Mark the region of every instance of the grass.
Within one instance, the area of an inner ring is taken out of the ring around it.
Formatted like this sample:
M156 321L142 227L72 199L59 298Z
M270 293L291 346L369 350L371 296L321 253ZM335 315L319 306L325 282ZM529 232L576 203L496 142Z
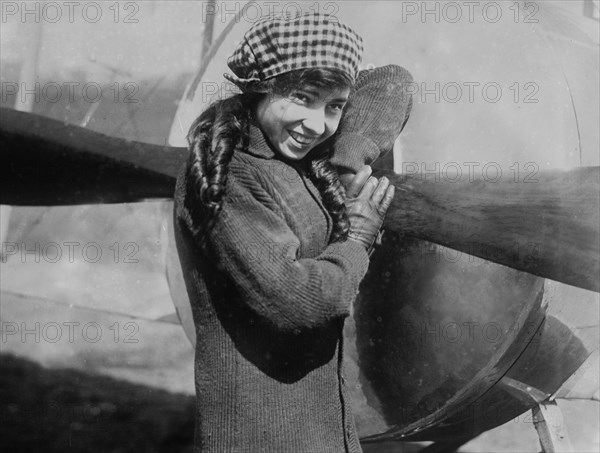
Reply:
M177 453L192 452L194 424L194 398L107 377L86 374L75 370L48 370L30 361L7 354L0 354L0 445L4 451L19 452L43 451L48 453L81 452L91 453L110 452L114 453L137 452L154 453L162 452Z

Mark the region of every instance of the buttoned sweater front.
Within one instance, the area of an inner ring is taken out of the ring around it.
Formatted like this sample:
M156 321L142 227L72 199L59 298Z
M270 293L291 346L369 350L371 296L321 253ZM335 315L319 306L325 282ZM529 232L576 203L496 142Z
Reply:
M307 173L308 157L298 163L280 160L257 125L251 125L249 147L235 152L230 164L223 206L207 238L206 252L200 246L198 223L185 207L184 200L194 194L186 193L186 171L178 178L175 196L175 237L194 317L197 339L195 362L195 379L197 399L195 452L249 452L298 453L361 452L343 378L343 325L368 266L368 256L363 246L351 240L329 244L332 221Z

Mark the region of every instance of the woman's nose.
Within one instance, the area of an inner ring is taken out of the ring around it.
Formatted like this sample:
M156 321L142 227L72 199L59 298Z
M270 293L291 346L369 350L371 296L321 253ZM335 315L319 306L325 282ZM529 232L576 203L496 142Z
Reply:
M312 109L308 109L307 115L303 121L303 125L305 129L313 135L322 135L326 129L325 108L314 108Z

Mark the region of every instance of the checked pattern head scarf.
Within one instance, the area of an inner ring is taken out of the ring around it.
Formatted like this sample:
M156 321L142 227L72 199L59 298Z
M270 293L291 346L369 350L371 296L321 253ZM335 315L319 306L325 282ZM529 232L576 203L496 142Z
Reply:
M350 28L340 22L334 17L316 13L311 13L292 17L271 17L261 20L255 24L245 33L244 38L227 61L228 66L235 75L223 74L226 78L242 89L255 82L260 82L294 70L313 68L325 68L342 70L354 81L356 77L363 50L363 39Z

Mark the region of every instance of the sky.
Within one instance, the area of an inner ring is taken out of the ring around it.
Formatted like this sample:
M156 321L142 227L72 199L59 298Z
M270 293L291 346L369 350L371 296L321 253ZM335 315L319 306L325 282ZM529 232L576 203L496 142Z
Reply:
M203 28L202 13L202 2L183 1L93 2L2 2L1 45L1 64L18 64L31 46L36 27L41 27L41 42L38 75L43 78L59 76L64 81L74 70L85 71L89 80L100 83L136 78L169 77L192 72L199 66Z

